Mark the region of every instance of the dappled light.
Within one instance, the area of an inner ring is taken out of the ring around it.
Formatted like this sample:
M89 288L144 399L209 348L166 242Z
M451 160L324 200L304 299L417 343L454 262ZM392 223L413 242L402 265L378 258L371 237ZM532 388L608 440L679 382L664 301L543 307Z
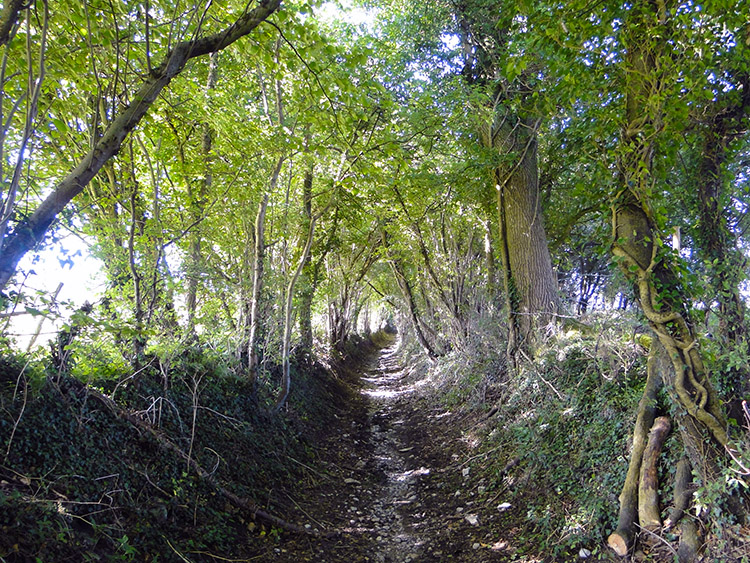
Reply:
M713 0L528 2L517 0L176 2L172 0L6 0L0 14L0 563L88 561L401 563L750 561L750 126L750 3Z

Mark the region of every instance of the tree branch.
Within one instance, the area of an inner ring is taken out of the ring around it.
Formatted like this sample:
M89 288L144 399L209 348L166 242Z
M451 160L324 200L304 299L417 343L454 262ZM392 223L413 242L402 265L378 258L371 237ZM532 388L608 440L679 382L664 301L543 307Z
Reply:
M146 114L164 88L183 70L190 59L221 50L248 34L266 20L280 6L280 0L262 0L257 7L241 16L224 31L205 37L179 43L168 53L162 62L143 82L133 97L131 105L113 121L93 148L73 170L59 183L55 189L26 220L22 221L7 238L0 260L0 290L5 287L14 273L21 258L43 239L49 227L60 212L81 192L107 161L118 153L123 142Z

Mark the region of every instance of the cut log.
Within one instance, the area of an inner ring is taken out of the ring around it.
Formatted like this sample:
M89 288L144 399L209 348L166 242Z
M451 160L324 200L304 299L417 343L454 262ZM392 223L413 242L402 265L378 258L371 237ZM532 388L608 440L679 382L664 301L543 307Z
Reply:
M671 528L682 518L690 503L692 496L692 491L690 487L692 476L690 463L687 457L682 457L678 463L676 469L674 488L674 506L664 524L665 529Z
M682 520L680 527L681 534L678 552L679 563L693 563L697 558L698 551L700 548L701 543L698 526L696 522L693 518L687 517Z
M633 442L629 466L622 492L619 497L620 507L617 530L609 536L608 543L618 556L626 556L634 538L634 525L637 514L638 487L642 457L647 443L648 433L654 422L657 398L657 393L662 384L661 374L654 368L655 358L653 351L649 355L646 385L638 407L638 411L634 431Z
M658 492L658 459L664 442L671 428L670 418L663 416L656 419L649 433L649 440L643 455L641 466L638 499L639 522L641 527L652 530L660 528L662 524L660 516Z

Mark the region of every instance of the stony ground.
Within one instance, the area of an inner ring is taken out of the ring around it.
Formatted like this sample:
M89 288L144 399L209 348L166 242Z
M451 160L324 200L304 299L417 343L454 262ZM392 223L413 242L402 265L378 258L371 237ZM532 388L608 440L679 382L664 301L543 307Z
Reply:
M429 398L420 389L420 382L408 377L397 361L393 347L384 350L371 361L362 378L362 399L341 422L341 431L319 453L318 467L308 467L310 480L295 493L298 499L277 491L279 501L294 504L296 522L324 533L339 532L326 539L282 536L278 542L270 542L258 559L271 561L376 562L506 561L511 558L516 548L502 533L512 535L511 513L498 497L487 492L482 480L471 474L472 450L462 431L472 424Z

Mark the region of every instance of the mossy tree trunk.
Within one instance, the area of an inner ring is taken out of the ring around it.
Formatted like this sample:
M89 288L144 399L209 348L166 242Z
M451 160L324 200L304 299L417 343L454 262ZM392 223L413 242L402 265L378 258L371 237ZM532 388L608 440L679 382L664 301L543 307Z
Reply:
M619 157L619 189L612 199L613 253L623 273L634 284L635 294L650 325L665 349L673 368L673 377L664 378L665 387L678 409L676 421L692 465L706 483L717 478L718 461L729 443L724 416L704 362L689 318L684 289L681 285L675 263L662 239L652 207L652 195L657 189L658 180L653 173L655 142L662 128L660 100L664 94L661 58L668 57L668 12L666 4L658 0L639 4L631 10L623 32L623 40L627 49L624 61L626 81L626 102L624 126Z
M718 302L719 340L725 352L734 351L747 355L749 351L745 323L746 306L740 294L740 285L743 280L747 259L737 245L737 238L730 228L731 190L725 168L731 141L746 131L746 116L750 111L750 75L745 74L739 77L740 93L731 92L730 103L721 98L714 104L720 107L704 126L700 145L701 153L697 174L697 200L698 222L695 239L703 257L709 277L710 291ZM747 395L750 390L747 369L733 368L729 374L734 393L737 398Z

